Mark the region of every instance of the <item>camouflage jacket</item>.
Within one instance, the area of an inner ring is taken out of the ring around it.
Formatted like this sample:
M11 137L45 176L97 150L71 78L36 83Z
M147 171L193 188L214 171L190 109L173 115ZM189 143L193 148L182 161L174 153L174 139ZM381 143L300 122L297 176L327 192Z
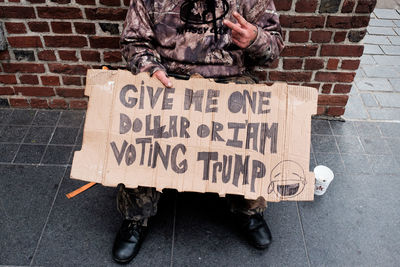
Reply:
M148 72L152 74L159 69L170 73L189 75L197 73L205 77L216 77L239 76L251 66L264 66L278 57L284 46L281 34L281 29L273 0L131 0L121 37L121 45L122 53L128 64L129 69L135 74L141 72ZM236 22L232 14L234 10L240 13L248 22L252 23L258 27L258 34L254 42L247 49L242 49L232 43L230 29L222 24L224 19Z

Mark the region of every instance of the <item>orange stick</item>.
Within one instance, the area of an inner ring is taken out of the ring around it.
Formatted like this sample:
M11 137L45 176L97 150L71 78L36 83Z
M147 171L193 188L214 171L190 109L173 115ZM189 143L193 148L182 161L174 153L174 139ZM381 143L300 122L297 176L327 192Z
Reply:
M66 195L68 199L69 199L83 192L96 184L95 182L91 182L75 190L74 191L67 194Z

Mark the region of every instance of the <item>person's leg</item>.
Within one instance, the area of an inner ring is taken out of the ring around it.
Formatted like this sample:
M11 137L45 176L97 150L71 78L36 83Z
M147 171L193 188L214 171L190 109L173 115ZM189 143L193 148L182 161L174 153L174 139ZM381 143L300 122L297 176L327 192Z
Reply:
M148 220L149 218L157 213L157 206L160 196L160 192L156 192L155 188L144 187L140 187L133 189L128 189L122 184L118 185L117 203L117 207L124 219L121 227L117 234L113 248L113 259L119 263L127 263L133 259L137 254L146 232Z
M270 230L266 222L263 215L265 210L266 210L267 204L264 198L260 197L255 200L250 200L246 199L242 196L236 195L229 195L227 198L230 207L230 211L234 214L240 227L248 239L251 244L255 247L261 249L265 249L271 244L272 238Z

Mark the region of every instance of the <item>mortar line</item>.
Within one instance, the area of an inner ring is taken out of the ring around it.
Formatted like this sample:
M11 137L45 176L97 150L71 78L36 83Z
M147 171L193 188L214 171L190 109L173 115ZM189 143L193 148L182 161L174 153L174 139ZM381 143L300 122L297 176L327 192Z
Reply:
M33 266L32 265L35 259L37 253L46 228L51 214L53 208L59 192L61 186L64 178L68 169L68 167L65 167L64 171L59 183L55 194L49 211L45 222L43 227L39 238L31 260L29 266Z
M301 232L302 234L304 247L307 260L308 264L309 267L311 267L311 263L310 260L307 246L305 238L304 229L303 225L299 208L298 202L296 202L297 212L298 217L300 225Z
M28 128L22 139L19 144L19 146L11 162L11 163L15 163L14 162L19 152L22 145L23 145L26 138L31 128L32 128L33 122L36 116L38 111L36 110L35 109L35 114L32 120L28 126L27 124ZM24 125L18 125L21 126L26 126ZM12 115L14 112L13 110L13 112ZM3 129L4 131L4 128Z

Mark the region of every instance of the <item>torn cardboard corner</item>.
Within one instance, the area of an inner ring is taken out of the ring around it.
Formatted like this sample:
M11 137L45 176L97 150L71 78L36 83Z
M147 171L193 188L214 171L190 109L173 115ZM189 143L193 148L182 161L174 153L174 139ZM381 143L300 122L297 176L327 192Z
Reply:
M213 192L223 195L228 194L244 195L247 199L255 199L262 195L267 201L296 200L312 200L314 195L314 175L309 169L311 115L316 113L317 105L317 91L313 88L276 84L272 86L254 85L219 84L206 79L194 78L187 81L171 79L175 88L164 88L159 81L144 73L135 76L127 71L88 70L85 94L90 96L84 129L82 150L75 152L71 174L72 178L114 186L122 183L131 188L142 186L154 187L158 190L165 188L174 188L180 191Z

